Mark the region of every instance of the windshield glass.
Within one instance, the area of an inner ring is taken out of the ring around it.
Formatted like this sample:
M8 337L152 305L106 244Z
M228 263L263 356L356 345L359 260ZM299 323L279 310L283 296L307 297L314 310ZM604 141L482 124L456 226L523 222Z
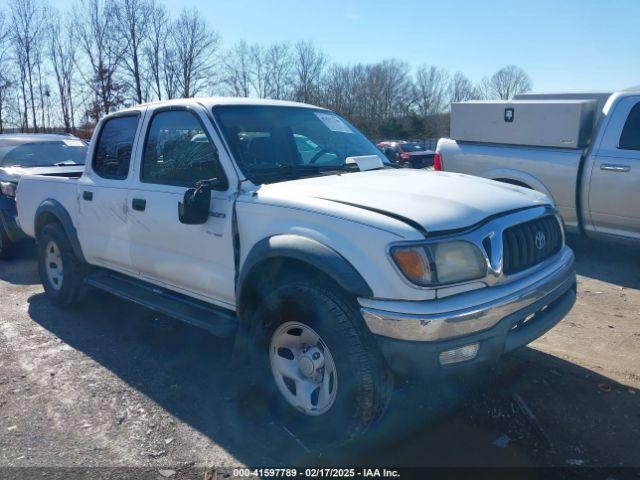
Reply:
M239 166L245 176L255 183L265 183L299 176L318 175L339 171L354 171L354 165L346 165L345 160L349 157L373 155L377 156L387 165L388 161L372 143L344 119L329 111L299 107L236 105L215 107L213 111L233 152Z
M17 166L32 167L43 166L84 164L87 147L86 143L81 140L71 138L68 140L60 140L29 142L8 142L0 143L0 166Z
M424 146L418 143L414 142L406 142L408 143L404 143L400 144L402 151L407 152L419 151L423 151L425 150Z

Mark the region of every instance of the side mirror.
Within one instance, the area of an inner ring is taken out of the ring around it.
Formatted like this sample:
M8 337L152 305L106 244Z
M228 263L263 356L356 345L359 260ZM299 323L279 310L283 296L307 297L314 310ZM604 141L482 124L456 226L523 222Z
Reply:
M196 183L194 187L187 190L184 195L183 201L178 204L179 221L184 224L196 225L206 223L209 217L210 213L211 193L212 187L215 181L208 181L204 180Z

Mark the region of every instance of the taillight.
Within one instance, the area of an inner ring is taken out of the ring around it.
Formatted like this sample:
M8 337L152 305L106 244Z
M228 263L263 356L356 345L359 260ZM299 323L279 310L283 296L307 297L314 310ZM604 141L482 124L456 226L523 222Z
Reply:
M404 160L408 160L410 159L410 155L406 153L401 153L400 156L401 159Z
M435 152L434 159L434 170L437 171L444 171L444 167L441 156L439 152Z

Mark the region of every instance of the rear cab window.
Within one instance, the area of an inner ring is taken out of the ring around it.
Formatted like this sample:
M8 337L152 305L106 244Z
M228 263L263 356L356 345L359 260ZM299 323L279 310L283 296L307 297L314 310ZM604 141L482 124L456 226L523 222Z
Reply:
M134 141L140 115L136 114L115 117L108 120L104 123L98 137L93 155L92 164L93 171L101 177L114 180L123 180L127 178L130 164Z

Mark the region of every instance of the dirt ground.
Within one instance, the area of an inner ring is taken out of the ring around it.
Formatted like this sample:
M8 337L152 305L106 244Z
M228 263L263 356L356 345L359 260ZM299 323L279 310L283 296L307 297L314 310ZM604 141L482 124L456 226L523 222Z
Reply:
M573 240L579 277L578 300L571 314L543 338L506 358L495 371L475 377L457 377L445 383L400 382L388 413L380 425L357 443L337 450L313 451L287 433L256 396L232 397L228 389L230 345L198 330L97 291L85 306L64 312L51 306L42 292L37 274L33 246L22 247L14 260L0 262L0 466L112 466L170 468L178 472L202 466L373 465L416 466L640 466L640 253L637 249ZM522 412L529 410L535 421Z

